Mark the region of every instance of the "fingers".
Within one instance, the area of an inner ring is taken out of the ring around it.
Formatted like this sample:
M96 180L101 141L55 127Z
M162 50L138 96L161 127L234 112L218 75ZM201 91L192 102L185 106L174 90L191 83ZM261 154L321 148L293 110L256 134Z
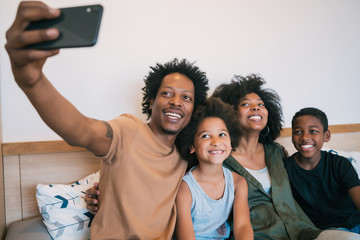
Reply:
M86 201L87 206L98 207L98 200L87 194L86 193L85 199L85 203Z
M85 198L85 202L90 205L96 205L98 204L98 200L97 199L99 195L100 197L100 192L101 191L97 190L98 184L97 184L92 187L86 190Z
M96 215L96 214L98 211L98 209L94 209L90 208L87 204L87 208L91 214Z
M28 1L24 1L19 4L17 14L13 24L6 33L7 42L5 46L11 60L13 69L20 69L24 70L26 66L34 62L34 63L30 72L30 67L26 67L29 71L23 72L23 76L28 76L29 73L41 70L42 65L47 58L58 54L60 50L48 50L44 51L40 50L28 50L23 48L29 45L45 41L53 40L59 37L59 30L54 28L39 30L26 31L27 26L33 21L44 19L57 18L60 14L60 9L52 9L43 3L42 2Z
M97 213L99 208L98 205L98 201L95 199L87 197L85 197L86 207L92 214L96 214Z
M95 199L100 195L100 191L98 189L98 183L94 183L94 186L86 190L86 194L90 197Z
M89 209L88 209L91 214L96 215L97 211L92 211Z
M16 18L13 25L15 28L19 28L23 30L27 27L31 20L32 21L37 21L43 19L49 19L58 17L60 14L60 10L51 8L45 4L41 2L31 1L24 1L19 4L19 6L17 12Z
M59 31L55 28L40 30L24 31L29 25L31 21L35 21L43 19L49 19L58 17L60 14L60 9L53 9L41 2L21 2L19 5L16 17L13 24L6 33L6 37L7 41L6 47L8 51L11 49L19 49L31 44L46 41L53 40L59 37Z
M98 205L97 195L98 196L100 195L100 191L96 190L94 185L92 188L86 190L85 199L86 204L86 208L93 214L96 214L99 208Z
M52 56L56 55L59 53L59 49L49 50L45 51L41 50L27 50L17 49L11 48L10 44L6 43L5 47L11 59L15 59L17 60L12 62L15 64L21 66L26 64L29 62L45 59Z
M22 48L29 45L45 41L49 41L57 39L60 35L60 33L58 29L54 28L51 28L47 29L35 30L25 31L21 31L11 32L9 29L7 36L6 35L8 42L13 42L13 48Z

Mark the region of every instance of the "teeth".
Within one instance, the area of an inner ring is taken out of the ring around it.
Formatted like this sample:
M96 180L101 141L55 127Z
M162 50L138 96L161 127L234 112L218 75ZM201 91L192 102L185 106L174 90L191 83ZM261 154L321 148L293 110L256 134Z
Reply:
M249 117L249 119L260 120L262 118L259 116L253 116Z
M172 113L168 112L170 113L165 113L165 115L171 117L169 118L177 119L182 117L178 114L176 113Z
M302 145L302 148L307 149L313 147L313 145Z
M210 151L210 153L215 154L220 154L224 152L222 151L218 151L220 150L216 151Z

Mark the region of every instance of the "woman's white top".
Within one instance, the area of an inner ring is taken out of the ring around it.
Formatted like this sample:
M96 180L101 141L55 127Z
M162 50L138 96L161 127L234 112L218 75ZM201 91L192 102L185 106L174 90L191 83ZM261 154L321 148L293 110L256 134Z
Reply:
M271 180L269 172L266 166L265 168L258 170L254 170L247 168L245 168L255 179L260 182L264 190L267 194L269 194L271 187Z

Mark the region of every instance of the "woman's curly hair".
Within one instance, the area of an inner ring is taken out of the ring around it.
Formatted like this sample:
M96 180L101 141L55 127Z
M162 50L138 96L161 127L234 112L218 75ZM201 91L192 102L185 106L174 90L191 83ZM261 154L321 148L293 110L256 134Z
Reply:
M150 66L151 70L146 78L144 79L145 85L142 89L143 93L142 112L148 116L148 119L150 119L151 115L150 101L155 99L159 88L161 84L164 77L169 74L174 73L179 73L184 75L188 77L193 82L195 91L194 109L207 98L207 92L209 89L208 80L205 73L201 71L197 66L185 59L179 61L179 60L175 58L171 61L164 64L164 65L157 63L155 67L151 67Z
M271 143L279 136L282 129L283 121L283 117L282 110L280 102L280 98L274 90L267 88L262 87L265 83L264 79L257 75L253 74L245 77L239 75L235 75L230 84L223 84L217 87L213 93L213 97L219 97L223 101L233 106L237 112L240 101L248 94L252 93L256 93L263 101L268 112L268 120L267 125L269 129L268 130L264 129L259 136L259 142L264 143Z
M196 165L198 162L196 154L191 154L190 151L191 146L193 146L194 142L194 137L200 124L205 118L214 117L219 118L224 121L231 139L231 145L233 150L238 146L239 140L241 136L241 130L238 116L236 112L232 106L222 101L218 98L211 97L206 100L201 104L199 105L197 109L192 116L191 120L187 127L182 130L178 136L175 143L182 158L186 159L189 163L189 167Z

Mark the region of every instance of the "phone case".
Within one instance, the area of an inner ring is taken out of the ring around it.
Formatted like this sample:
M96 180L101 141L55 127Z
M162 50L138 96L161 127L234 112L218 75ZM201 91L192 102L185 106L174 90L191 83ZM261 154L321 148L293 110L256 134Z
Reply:
M83 6L67 8L62 8L59 18L47 20L43 20L31 23L27 29L28 30L44 29L52 27L58 28L60 32L60 35L58 39L51 41L44 42L28 46L27 48L38 49L51 49L64 48L85 47L94 46L97 41L103 11L103 7L100 5L86 5L88 6Z

